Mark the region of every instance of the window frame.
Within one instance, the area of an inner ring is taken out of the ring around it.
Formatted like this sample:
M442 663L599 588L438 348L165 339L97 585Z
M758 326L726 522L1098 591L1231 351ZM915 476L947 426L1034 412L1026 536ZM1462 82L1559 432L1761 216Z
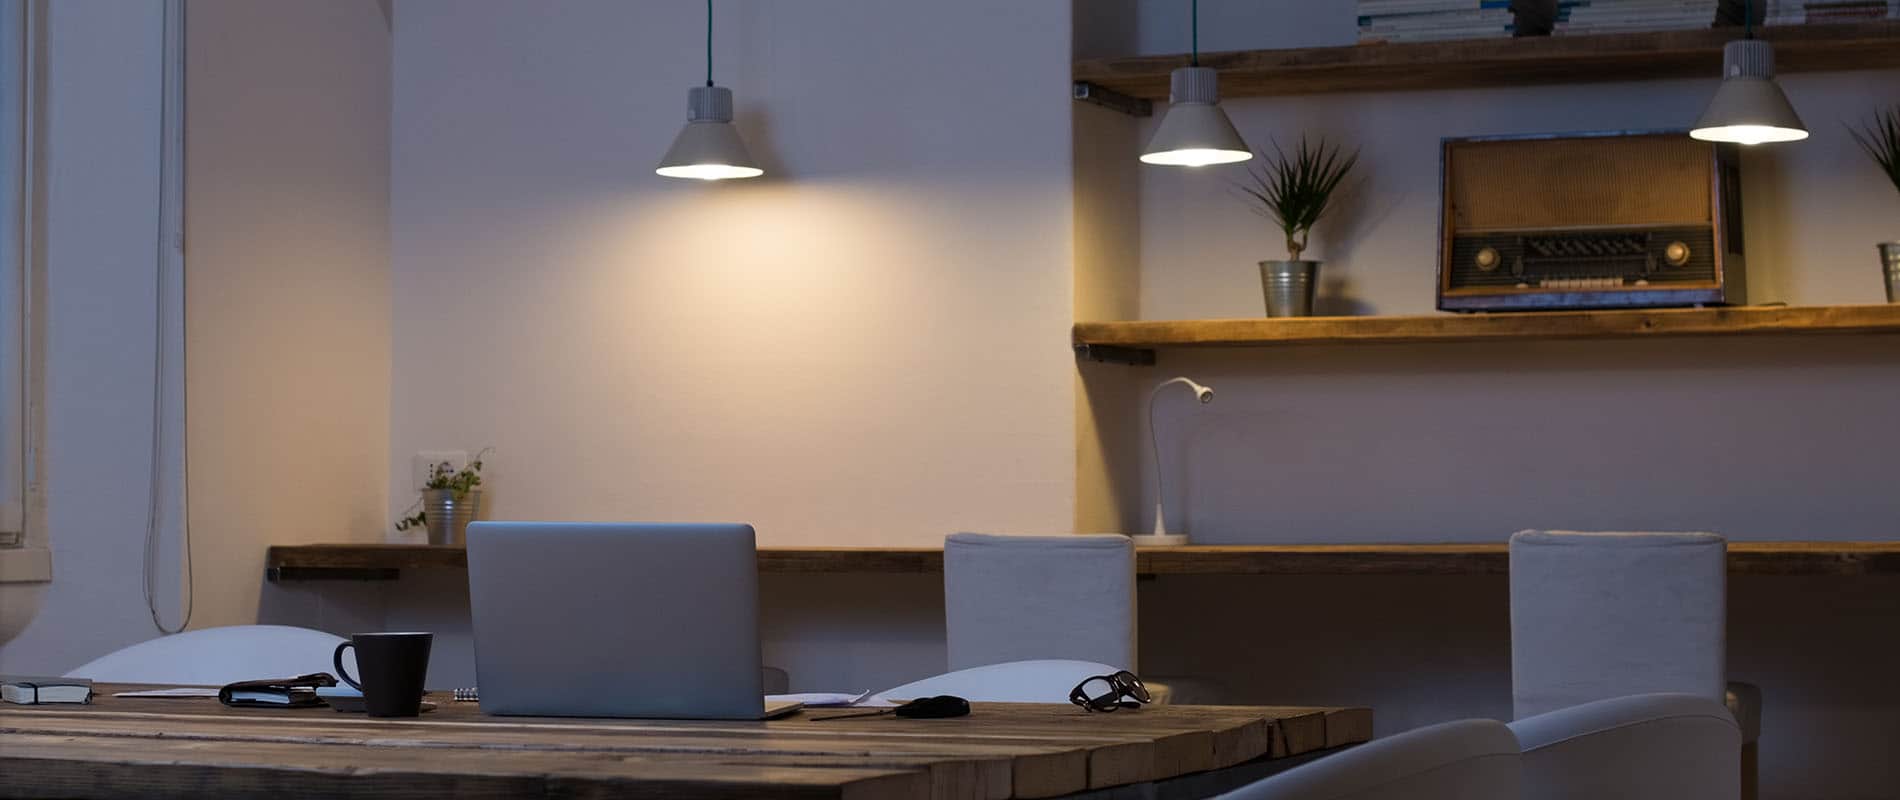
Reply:
M8 178L0 189L0 278L11 291L0 294L6 308L0 310L0 345L13 357L0 360L0 367L12 375L0 384L13 399L13 412L0 416L0 458L16 459L17 466L9 470L16 478L18 486L0 485L0 549L9 550L45 546L42 475L44 341L44 278L42 200L44 193L43 153L44 41L45 0L0 0L0 36L5 38L0 70L4 99L0 107L0 155L10 162Z

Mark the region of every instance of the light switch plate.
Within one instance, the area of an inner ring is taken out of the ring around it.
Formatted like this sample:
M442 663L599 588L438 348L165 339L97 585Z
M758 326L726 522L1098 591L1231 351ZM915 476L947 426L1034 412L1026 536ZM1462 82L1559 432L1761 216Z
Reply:
M412 481L415 492L425 490L432 470L438 464L447 462L450 471L458 471L468 464L469 454L464 450L447 450L443 451L421 451L416 453L412 460Z

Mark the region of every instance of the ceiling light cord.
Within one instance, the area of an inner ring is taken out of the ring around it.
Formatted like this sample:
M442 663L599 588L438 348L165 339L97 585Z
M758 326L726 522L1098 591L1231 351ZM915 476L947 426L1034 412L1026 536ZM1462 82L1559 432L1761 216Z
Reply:
M713 17L712 0L707 0L706 5L706 77L705 86L714 86L713 73L713 34L712 30L713 24Z
M1190 66L1198 66L1198 0L1191 0L1191 53Z
M183 613L177 627L168 627L161 619L155 589L164 506L162 497L166 432L165 399L169 360L167 356L170 333L166 303L174 264L178 270L177 281L180 291L180 320L185 314L184 272L182 268L183 196L175 193L182 178L183 134L176 115L184 106L182 59L184 28L182 3L168 2L166 8L160 135L161 178L158 194L159 220L155 253L155 340L147 520L143 569L143 592L152 621L161 634L170 635L183 631L190 625L194 604L192 551L188 513L189 459L181 459L180 521L183 570ZM185 375L183 349L181 345L179 376ZM188 435L181 426L180 447L186 447ZM181 388L181 412L186 392Z
M1753 25L1752 0L1744 0L1744 9L1745 39L1754 39Z

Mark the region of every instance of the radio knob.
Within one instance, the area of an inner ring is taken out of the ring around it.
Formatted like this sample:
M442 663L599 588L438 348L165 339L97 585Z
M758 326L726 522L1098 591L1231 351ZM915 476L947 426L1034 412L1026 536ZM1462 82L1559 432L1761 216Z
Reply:
M1669 266L1680 267L1687 264L1691 255L1691 251L1685 243L1678 241L1673 241L1666 246L1664 252L1664 260Z
M1488 272L1494 270L1501 261L1500 255L1496 249L1491 247L1484 247L1475 254L1475 264L1480 271Z

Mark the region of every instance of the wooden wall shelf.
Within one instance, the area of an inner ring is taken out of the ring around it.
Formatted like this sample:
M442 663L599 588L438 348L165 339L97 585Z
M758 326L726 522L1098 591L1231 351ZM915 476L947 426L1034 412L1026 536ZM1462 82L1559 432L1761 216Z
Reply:
M1399 316L1275 318L1176 321L1084 322L1073 325L1073 345L1085 356L1093 349L1126 350L1189 346L1280 346L1370 343L1403 343L1505 340L1608 339L1660 336L1710 336L1843 333L1900 333L1900 304L1806 307L1760 306L1691 309L1666 309Z
M1247 575L1313 574L1441 574L1445 575L1504 574L1508 571L1507 547L1502 543L1455 543L1451 544L1372 544L1146 547L1137 549L1137 572L1155 575L1212 574ZM271 580L328 579L394 579L403 568L467 568L464 548L411 545L321 544L271 547L266 557L267 575ZM1900 542L1811 542L1734 542L1728 547L1729 572L1738 575L1849 575L1900 574ZM759 569L765 574L866 573L891 574L934 574L942 572L942 550L935 548L804 548L760 548Z
M1695 77L1717 80L1721 70L1723 45L1741 34L1733 28L1572 36L1359 45L1313 48L1203 53L1199 63L1219 70L1222 96L1237 97L1335 92L1437 89ZM1778 72L1880 69L1900 66L1900 21L1871 21L1857 24L1783 26L1758 29L1759 38L1775 43ZM1167 100L1170 70L1189 64L1187 54L1074 61L1072 79L1150 100Z

